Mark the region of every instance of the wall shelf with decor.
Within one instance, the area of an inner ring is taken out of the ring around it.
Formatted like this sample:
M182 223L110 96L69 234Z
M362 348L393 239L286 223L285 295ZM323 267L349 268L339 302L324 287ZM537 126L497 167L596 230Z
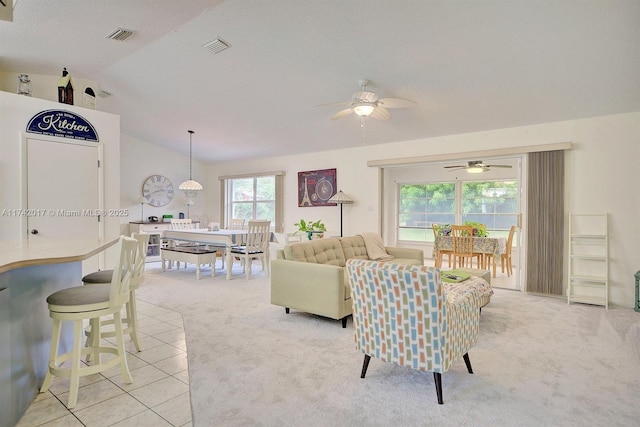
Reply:
M597 305L601 305L608 309L608 214L570 214L569 223L570 236L569 249L568 303L575 302Z

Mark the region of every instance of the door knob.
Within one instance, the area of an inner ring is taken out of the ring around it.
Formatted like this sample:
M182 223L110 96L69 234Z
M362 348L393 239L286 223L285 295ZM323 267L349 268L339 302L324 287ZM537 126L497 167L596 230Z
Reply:
M35 235L38 234L38 230L36 229L32 229L31 232L31 234Z

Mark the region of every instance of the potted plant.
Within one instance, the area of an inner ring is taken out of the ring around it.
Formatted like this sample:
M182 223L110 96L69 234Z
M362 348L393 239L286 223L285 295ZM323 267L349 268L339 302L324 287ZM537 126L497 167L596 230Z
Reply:
M294 225L298 227L298 231L295 233L306 233L309 240L311 240L314 238L322 238L326 229L326 228L322 220L312 221L306 221L302 218L299 222L294 224Z
M488 235L487 229L485 224L483 224L476 222L471 221L467 221L463 224L466 225L471 225L473 228L473 236L476 237L487 237Z

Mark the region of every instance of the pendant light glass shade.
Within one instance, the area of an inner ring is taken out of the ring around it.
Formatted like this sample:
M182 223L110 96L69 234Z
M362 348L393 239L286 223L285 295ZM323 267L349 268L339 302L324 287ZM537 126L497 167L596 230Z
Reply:
M193 180L189 180L180 184L179 187L180 190L191 191L198 191L203 190L203 186L198 182Z
M198 182L192 179L192 136L194 131L188 129L189 137L190 150L189 157L189 180L184 182L179 185L179 189L185 191L185 192L189 198L195 197L197 191L203 190L203 186Z

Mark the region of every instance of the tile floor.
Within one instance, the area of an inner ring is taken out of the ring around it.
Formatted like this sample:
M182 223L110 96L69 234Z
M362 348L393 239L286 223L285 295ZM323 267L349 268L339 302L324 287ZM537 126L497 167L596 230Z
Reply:
M134 380L134 384L124 384L118 366L102 373L81 378L78 405L72 410L66 409L69 379L56 377L47 393L38 394L19 423L17 427L55 426L192 426L186 345L182 317L178 313L138 300L139 333L143 351L137 352L128 336L126 337L129 369Z

